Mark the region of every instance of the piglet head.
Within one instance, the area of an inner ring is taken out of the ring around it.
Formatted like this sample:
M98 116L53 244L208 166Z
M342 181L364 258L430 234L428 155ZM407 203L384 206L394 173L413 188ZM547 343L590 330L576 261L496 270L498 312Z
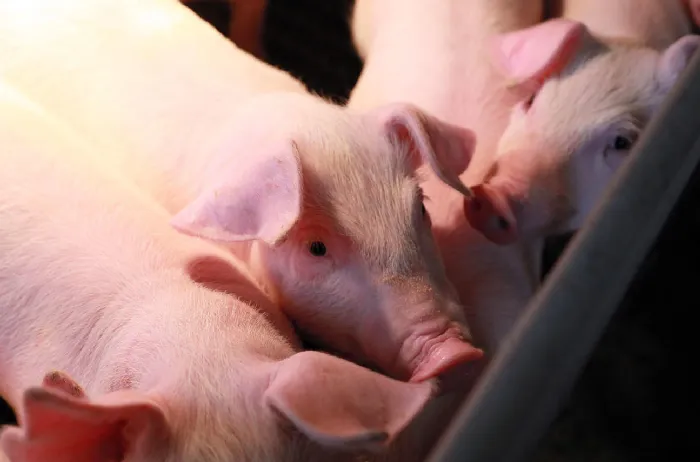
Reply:
M522 94L528 97L539 90L546 81L561 72L569 63L576 52L586 28L580 23L566 19L555 19L527 28L498 35L492 45L493 62L504 74L508 79L509 85ZM488 184L473 186L473 199L465 202L465 213L472 226L493 242L502 245L513 243L519 235L518 229L523 228L527 233L528 227L522 215L523 203L528 199L533 209L537 209L527 188L532 180L528 175L538 171L539 166L535 167L532 159L526 159L531 164L516 165L513 172L500 170L500 175ZM491 173L492 178L503 162L508 167L508 160L500 160L499 164L494 166ZM515 159L526 158L526 155L516 155Z
M466 203L465 212L471 224L497 243L512 243L488 207L494 207L503 215L512 214L521 236L538 237L576 230L580 227L617 171L624 162L648 121L686 66L700 39L694 36L684 37L662 53L650 49L620 43L606 44L591 36L581 24L560 18L501 36L495 48L496 61L525 91L525 98L513 108L508 125L501 138L493 168L483 184L472 188L477 200Z
M244 380L227 383L228 368L207 371L207 379L198 384L182 376L174 389L161 388L157 392L120 389L95 398L86 396L79 385L64 373L49 372L42 386L29 388L24 394L20 417L21 427L5 427L0 434L0 448L11 462L87 462L206 461L309 460L309 454L327 454L314 460L340 460L359 451L379 452L385 449L422 409L434 393L430 383L412 384L396 381L333 356L315 352L302 352L278 362L261 363L253 373L243 374ZM290 437L288 427L298 431ZM197 387L195 394L187 387Z
M444 123L409 105L394 105L360 115L323 103L314 126L265 146L250 146L251 158L256 159L209 190L174 218L173 225L182 232L222 242L257 241L255 256L267 279L277 289L285 312L306 335L324 347L380 369L397 378L420 380L430 378L459 364L479 358L482 353L470 345L462 311L452 286L448 282L430 230L430 224L416 176L417 170L424 167L464 194L471 194L458 178L469 162L474 142L471 131Z

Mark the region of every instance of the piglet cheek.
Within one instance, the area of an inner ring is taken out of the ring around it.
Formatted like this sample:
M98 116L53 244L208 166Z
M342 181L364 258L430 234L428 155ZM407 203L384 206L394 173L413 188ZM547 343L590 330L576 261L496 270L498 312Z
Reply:
M472 187L474 197L465 201L464 206L464 213L471 226L491 241L500 245L506 245L514 243L519 237L516 217L507 195L496 187L485 184Z
M293 260L294 273L298 279L308 281L316 280L321 277L328 276L334 269L333 259L330 255L318 256L311 254L308 244L301 247L299 251L294 253Z

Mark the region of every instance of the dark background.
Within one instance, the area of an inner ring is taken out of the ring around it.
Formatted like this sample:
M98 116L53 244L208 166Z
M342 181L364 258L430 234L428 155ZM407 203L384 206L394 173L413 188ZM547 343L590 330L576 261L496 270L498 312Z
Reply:
M541 462L617 462L699 460L700 406L696 393L700 384L691 371L696 364L698 328L690 320L692 310L698 308L697 288L700 284L700 246L696 243L700 232L700 172L695 172L692 181L655 247L644 263L624 302L605 333L562 411L541 443L532 461ZM351 45L346 20L353 0L270 0L265 21L264 43L267 60L300 78L311 90L340 102L346 99L361 70L361 63ZM224 3L205 2L194 5L195 11L221 31L226 31L229 9ZM545 266L550 268L568 240L567 236L551 239L544 256ZM5 406L0 406L0 424L13 421L12 412Z

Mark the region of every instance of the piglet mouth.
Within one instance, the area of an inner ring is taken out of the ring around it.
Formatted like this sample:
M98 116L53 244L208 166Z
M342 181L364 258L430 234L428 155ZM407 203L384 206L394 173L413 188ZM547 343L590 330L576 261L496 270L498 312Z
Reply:
M442 333L436 336L419 336L410 340L415 345L421 345L411 364L414 366L409 382L420 382L444 375L458 366L478 360L483 357L483 351L467 342L458 327L450 327Z

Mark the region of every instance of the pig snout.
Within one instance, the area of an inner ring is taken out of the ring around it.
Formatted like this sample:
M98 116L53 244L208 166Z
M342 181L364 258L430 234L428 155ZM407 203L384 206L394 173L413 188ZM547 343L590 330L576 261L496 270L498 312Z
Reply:
M394 376L406 379L412 382L419 382L441 376L464 364L481 359L483 352L469 343L469 334L465 324L458 316L451 316L447 313L462 313L461 307L458 303L438 297L416 301L410 294L398 287L391 289L384 302L390 308L387 312L403 314L392 319L395 342L391 345L381 343L390 340L388 336L377 336L377 351L396 351L394 355L384 358L392 364L385 369L394 371Z
M410 382L420 382L443 375L464 364L481 359L483 352L470 344L466 341L461 327L455 323L428 323L422 326L405 341L399 354L402 360L412 371L410 378Z
M517 222L508 193L497 186L486 184L472 186L473 198L465 200L464 212L470 225L491 241L500 245L506 245L515 242L518 236Z
M535 194L536 189L546 193L547 185L542 180L547 169L542 165L542 156L535 152L515 151L506 154L501 157L484 183L472 187L473 197L465 202L464 213L470 225L491 241L500 245L506 245L514 242L533 225L533 215L539 205L535 199L540 193Z

